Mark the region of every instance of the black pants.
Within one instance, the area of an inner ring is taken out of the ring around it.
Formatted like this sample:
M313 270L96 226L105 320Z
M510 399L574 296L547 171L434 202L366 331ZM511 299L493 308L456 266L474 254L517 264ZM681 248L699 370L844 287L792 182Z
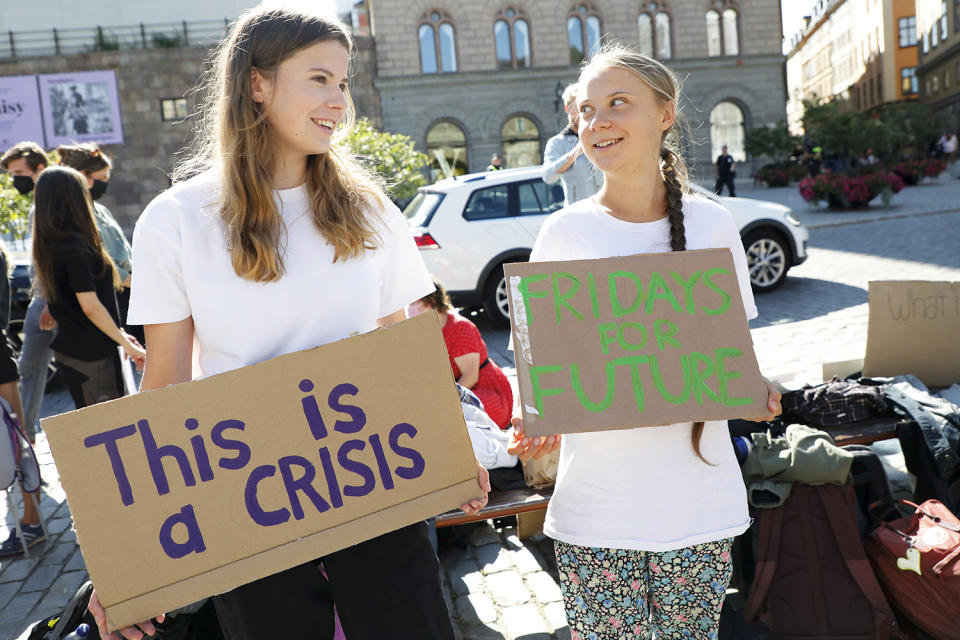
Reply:
M345 635L350 640L453 640L454 633L443 596L437 558L429 542L426 523L420 522L321 558L329 580L324 579L315 560L253 582L213 598L226 640L263 640L273 638L288 640L326 640L334 636L333 604L335 600Z
M717 195L721 194L724 185L728 187L728 192L731 197L735 197L734 175L732 172L724 175L718 175L716 181L714 190Z

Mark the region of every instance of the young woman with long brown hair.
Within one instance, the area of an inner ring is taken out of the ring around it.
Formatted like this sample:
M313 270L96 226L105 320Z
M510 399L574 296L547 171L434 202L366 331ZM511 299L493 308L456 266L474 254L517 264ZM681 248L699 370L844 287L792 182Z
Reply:
M338 340L404 319L404 307L434 289L401 212L386 199L376 182L335 143L353 118L347 81L353 42L339 22L286 9L258 8L241 15L220 48L212 68L212 86L203 110L205 126L198 153L176 171L176 184L149 204L135 227L131 322L145 325L148 355L141 389L148 390L192 379L192 345L196 344L200 376L208 376ZM333 602L349 640L453 638L440 583L438 561L430 545L425 524L420 522L321 558L329 582L312 561L214 597L223 632L229 640L333 638ZM152 621L119 631L127 639L154 632ZM105 635L103 611L94 595L90 607ZM486 472L478 467L478 481L485 496L489 488ZM460 507L471 513L482 507L485 498Z
M50 167L36 181L33 239L33 253L37 284L58 327L51 348L69 386L78 408L123 396L117 345L142 366L145 354L141 346L121 329L115 292L120 286L119 276L101 241L94 217L92 201L83 174L69 167Z
M543 531L555 540L557 561L568 621L574 639L716 638L720 611L731 572L731 540L749 527L746 493L725 420L533 438L522 437L522 419L513 418L520 438L510 450L527 459L561 447L558 477ZM541 228L530 261L585 259L692 249L730 248L747 317L756 317L743 247L730 213L714 201L685 192L686 170L677 146L679 85L672 72L659 61L613 46L593 57L581 72L577 92L580 139L585 156L604 174L604 185L597 195L553 213ZM780 413L779 394L769 383L768 414L753 419L768 419Z

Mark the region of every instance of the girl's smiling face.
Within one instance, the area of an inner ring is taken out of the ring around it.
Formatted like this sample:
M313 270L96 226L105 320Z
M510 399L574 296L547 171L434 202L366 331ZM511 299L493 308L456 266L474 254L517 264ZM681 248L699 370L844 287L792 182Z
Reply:
M293 158L328 152L335 129L344 116L348 106L347 83L349 52L338 40L330 39L303 48L281 62L273 74L265 74L255 69L251 71L251 86L254 100L263 104L267 121L274 136L278 151L282 157Z
M674 102L661 99L637 74L618 67L605 67L581 77L577 106L580 116L579 135L585 155L601 172L613 174L636 170L649 165L657 167L663 134L673 125L676 115Z

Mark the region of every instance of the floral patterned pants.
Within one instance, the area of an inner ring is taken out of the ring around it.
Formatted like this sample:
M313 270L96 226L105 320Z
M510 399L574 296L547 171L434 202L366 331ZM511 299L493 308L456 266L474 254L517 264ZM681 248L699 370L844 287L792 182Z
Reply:
M717 639L721 607L732 572L731 554L732 538L665 552L650 552L586 547L555 541L557 563L567 618L573 640L635 640L687 638L698 639Z

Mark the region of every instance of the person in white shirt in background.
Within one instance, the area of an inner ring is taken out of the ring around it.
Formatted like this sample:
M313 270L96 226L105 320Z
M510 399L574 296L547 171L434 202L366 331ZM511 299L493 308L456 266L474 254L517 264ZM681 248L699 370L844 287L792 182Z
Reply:
M347 81L353 41L343 25L330 19L298 11L261 5L244 13L232 26L213 62L201 136L194 158L177 168L174 186L154 199L138 220L134 235L130 323L145 325L147 352L142 391L212 375L328 343L403 320L405 306L434 289L404 218L377 183L339 144L354 116ZM454 632L443 597L438 561L429 543L426 524L420 522L214 596L222 631L227 640L275 638L328 640L334 637L334 602L349 640L453 638ZM152 619L107 635L103 608L95 592L89 604L103 638L138 640L157 631ZM478 465L478 498L460 508L471 515L483 507L489 487L488 473ZM276 425L276 437L299 425ZM194 343L200 371L192 371Z
M746 531L750 524L745 490L725 420L534 438L524 437L522 418L513 418L517 437L510 450L525 459L542 456L560 446L558 475L543 531L555 540L557 563L572 638L716 638L721 608L731 573L732 538ZM685 192L685 164L672 145L680 145L677 123L678 84L672 72L658 61L614 46L594 56L581 73L577 93L580 141L586 157L604 173L604 186L596 196L566 207L547 218L534 245L530 261L584 259L707 248L729 248L733 254L741 294L748 317L756 316L743 246L728 210L705 198ZM770 419L780 413L780 394L769 381L766 414L752 419Z
M546 184L553 184L560 180L564 190L565 206L577 201L594 195L603 184L603 176L584 154L577 134L579 117L575 107L576 85L569 85L561 95L568 118L568 124L565 129L548 140L544 149L543 179Z
M950 164L955 162L958 149L958 138L956 133L952 131L948 131L942 135L938 142L940 144L943 154L945 160Z

